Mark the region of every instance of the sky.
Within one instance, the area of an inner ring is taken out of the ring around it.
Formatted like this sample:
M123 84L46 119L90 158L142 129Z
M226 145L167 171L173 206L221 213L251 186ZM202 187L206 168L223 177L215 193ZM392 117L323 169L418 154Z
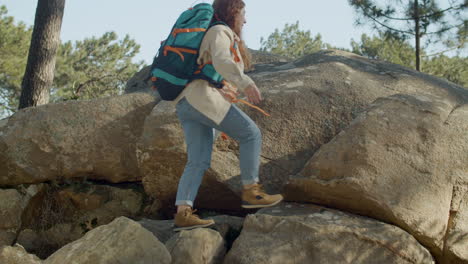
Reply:
M116 32L120 40L127 34L141 46L140 51L135 61L143 60L146 64L150 64L159 46L160 41L165 39L180 13L197 3L205 2L212 3L208 0L171 0L167 1L155 0L66 0L65 11L62 24L61 35L62 42L81 40L94 36L102 36L105 32L112 31ZM370 27L358 27L354 25L356 14L349 5L347 0L243 0L246 4L246 17L247 23L244 27L243 37L248 47L254 49L259 49L261 37L266 38L277 28L281 30L286 23L291 24L299 20L300 30L310 30L313 36L321 33L323 41L337 47L350 48L351 39L358 41L363 33L374 34ZM0 4L7 7L9 16L13 16L17 22L21 21L28 25L33 26L37 0L0 0Z

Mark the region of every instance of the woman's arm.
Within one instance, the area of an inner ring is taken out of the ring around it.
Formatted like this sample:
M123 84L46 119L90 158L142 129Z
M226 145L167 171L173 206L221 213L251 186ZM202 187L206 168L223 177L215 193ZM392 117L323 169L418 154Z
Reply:
M235 61L234 56L231 52L231 46L234 41L234 37L231 31L228 27L220 25L214 27L208 31L207 36L209 45L208 50L211 55L214 68L227 81L233 84L241 91L250 85L254 84L253 80L243 72L243 67L242 62L239 63Z
M231 46L234 41L234 37L230 29L225 26L216 26L206 34L209 42L209 51L211 55L214 68L227 81L235 85L239 90L244 92L250 102L257 104L262 100L260 92L252 79L243 72L242 60L240 63L235 61L235 57L231 50Z

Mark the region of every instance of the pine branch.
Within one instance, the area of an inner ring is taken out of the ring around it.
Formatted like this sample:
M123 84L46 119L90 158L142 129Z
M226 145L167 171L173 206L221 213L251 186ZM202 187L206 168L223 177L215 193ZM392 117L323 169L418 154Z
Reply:
M371 16L368 15L368 17L376 23L383 27L388 29L394 31L401 33L409 34L411 35L415 35L414 32L407 31L396 29L386 25L379 21L375 18Z
M419 19L427 18L431 17L435 15L441 14L450 10L455 9L455 10L458 9L465 7L465 5L461 4L463 5L453 6L452 6L443 10L441 10L425 15L416 17ZM385 17L385 18L393 20L408 21L416 19L414 17L402 18L398 18L389 16L382 14L381 16Z
M401 30L385 25L383 22L381 22L375 17L368 13L365 7L361 6L358 7L362 10L362 11L365 17L366 17L370 19L379 25L390 30L398 32L407 34L414 35L414 33L412 32ZM386 15L381 15L384 16Z
M426 33L424 33L425 35L438 34L442 33L446 31L448 31L454 28L456 28L462 25L464 25L464 23L460 23L460 24L452 26L452 27L442 29L442 30L432 32Z

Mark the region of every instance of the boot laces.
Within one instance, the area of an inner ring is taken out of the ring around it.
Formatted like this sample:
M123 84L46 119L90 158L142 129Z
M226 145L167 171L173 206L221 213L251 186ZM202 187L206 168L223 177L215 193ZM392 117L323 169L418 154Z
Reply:
M193 209L193 211L191 208L187 208L185 211L185 216L189 217L189 216L199 219L201 218L197 215L193 213L197 212L197 209Z
M262 184L257 184L252 187L251 188L253 192L257 192L262 194L266 193L265 192Z

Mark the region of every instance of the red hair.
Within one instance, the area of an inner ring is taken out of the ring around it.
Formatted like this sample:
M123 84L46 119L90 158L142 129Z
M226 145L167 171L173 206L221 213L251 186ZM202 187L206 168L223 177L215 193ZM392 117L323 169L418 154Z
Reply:
M239 50L241 54L244 64L244 68L248 71L251 67L251 56L247 49L247 48L242 38L241 28L235 25L238 25L235 20L238 16L238 15L245 6L244 0L214 0L213 5L214 10L215 14L215 18L214 19L222 21L226 23L239 37L241 39L239 43Z

